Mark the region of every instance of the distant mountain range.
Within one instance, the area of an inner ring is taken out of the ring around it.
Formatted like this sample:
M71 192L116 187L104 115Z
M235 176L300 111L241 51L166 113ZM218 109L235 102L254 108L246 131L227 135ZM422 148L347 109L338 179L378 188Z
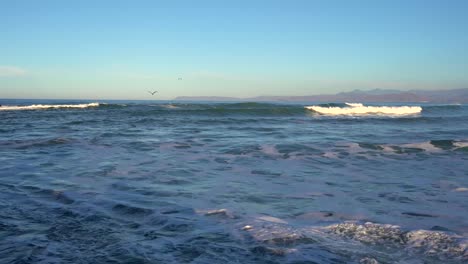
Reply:
M468 103L468 88L462 89L440 90L411 90L407 91L380 89L368 90L369 91L356 90L349 92L344 92L331 95L290 96L262 96L247 98L224 97L210 96L182 96L175 98L175 100L194 101L272 101L295 102L380 102L421 102L444 103Z

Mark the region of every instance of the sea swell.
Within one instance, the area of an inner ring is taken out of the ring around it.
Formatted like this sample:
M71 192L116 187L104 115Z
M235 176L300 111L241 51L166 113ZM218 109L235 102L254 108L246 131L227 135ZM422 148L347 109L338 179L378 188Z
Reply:
M410 116L364 115L324 115L304 108L304 104L244 103L100 102L98 107L74 108L53 108L49 110L0 112L0 263L291 263L370 263L465 263L468 232L466 163L468 158L468 112L465 106L422 105L424 111ZM14 105L77 105L80 101L30 101L16 101ZM345 108L364 107L358 104L334 103L320 106Z
M0 106L0 111L28 110L67 109L79 109L92 108L111 111L124 109L124 111L130 112L134 115L142 116L161 115L192 115L217 117L232 116L248 116L271 117L275 116L282 117L292 116L301 117L312 117L319 118L323 117L344 118L366 118L370 117L375 118L388 118L428 117L421 114L426 113L433 116L439 113L446 113L453 117L457 117L458 113L464 109L464 105L436 105L414 106L388 106L376 105L366 106L360 103L324 103L310 106L298 104L263 103L255 102L227 103L155 103L151 104L145 103L115 103L96 102L92 103L47 104L17 105L6 105Z
M303 115L305 112L301 106L295 105L272 104L266 103L247 102L245 103L227 103L205 104L180 104L176 103L167 105L156 105L156 107L173 112L187 112L190 114L217 116L233 115L252 116L284 116Z

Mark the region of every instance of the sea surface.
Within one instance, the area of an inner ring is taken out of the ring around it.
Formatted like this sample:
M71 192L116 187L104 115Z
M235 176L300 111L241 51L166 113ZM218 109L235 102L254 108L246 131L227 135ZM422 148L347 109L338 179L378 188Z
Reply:
M0 100L0 252L0 263L336 263L468 263L468 105L450 105L421 103L407 104L345 104L232 102L228 103L147 101L4 100Z

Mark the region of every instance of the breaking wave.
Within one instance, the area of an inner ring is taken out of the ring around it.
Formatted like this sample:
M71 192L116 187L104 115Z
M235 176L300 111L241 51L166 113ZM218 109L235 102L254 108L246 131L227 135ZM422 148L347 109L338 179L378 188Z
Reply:
M467 241L463 237L439 231L420 230L408 231L404 231L397 225L380 224L368 222L361 224L354 222L347 222L324 227L328 232L355 240L368 245L386 245L403 246L403 250L409 253L420 254L424 257L430 256L440 260L444 259L457 260L467 260L466 251L468 247Z
M353 258L361 259L358 263L382 263L381 260L386 259L385 263L393 263L399 259L405 259L411 262L416 259L424 260L420 263L439 263L442 259L450 263L468 260L467 250L468 246L466 237L448 232L418 229L419 230L406 230L396 225L374 223L370 222L348 221L326 226L315 226L295 227L280 219L273 217L261 217L242 224L238 226L242 234L248 236L260 246L266 254L284 256L305 255L311 244L321 243L323 247L332 247L338 255L344 254L349 248L353 250ZM337 244L343 246L344 250L335 248ZM374 261L369 262L363 261L370 258ZM345 262L350 263L351 258Z
M346 107L337 107L311 106L306 106L305 108L316 112L321 114L328 115L380 115L397 116L412 115L419 114L422 110L421 106L365 106L360 103L345 103Z
M97 107L101 104L97 103L88 103L86 104L79 104L49 105L45 105L39 104L23 106L0 106L0 110L36 110L43 109L70 108L80 108Z
M359 103L344 103L348 106L353 107L363 107L363 104Z

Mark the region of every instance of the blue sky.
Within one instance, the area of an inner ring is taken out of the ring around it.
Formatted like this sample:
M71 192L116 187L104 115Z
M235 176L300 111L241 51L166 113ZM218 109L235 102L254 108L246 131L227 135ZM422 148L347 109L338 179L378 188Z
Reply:
M91 99L152 99L146 90L159 90L158 99L168 99L183 95L209 95L246 97L262 95L306 95L338 92L359 89L444 89L468 87L468 1L398 1L293 1L91 1L48 1L0 0L0 98L68 98Z

